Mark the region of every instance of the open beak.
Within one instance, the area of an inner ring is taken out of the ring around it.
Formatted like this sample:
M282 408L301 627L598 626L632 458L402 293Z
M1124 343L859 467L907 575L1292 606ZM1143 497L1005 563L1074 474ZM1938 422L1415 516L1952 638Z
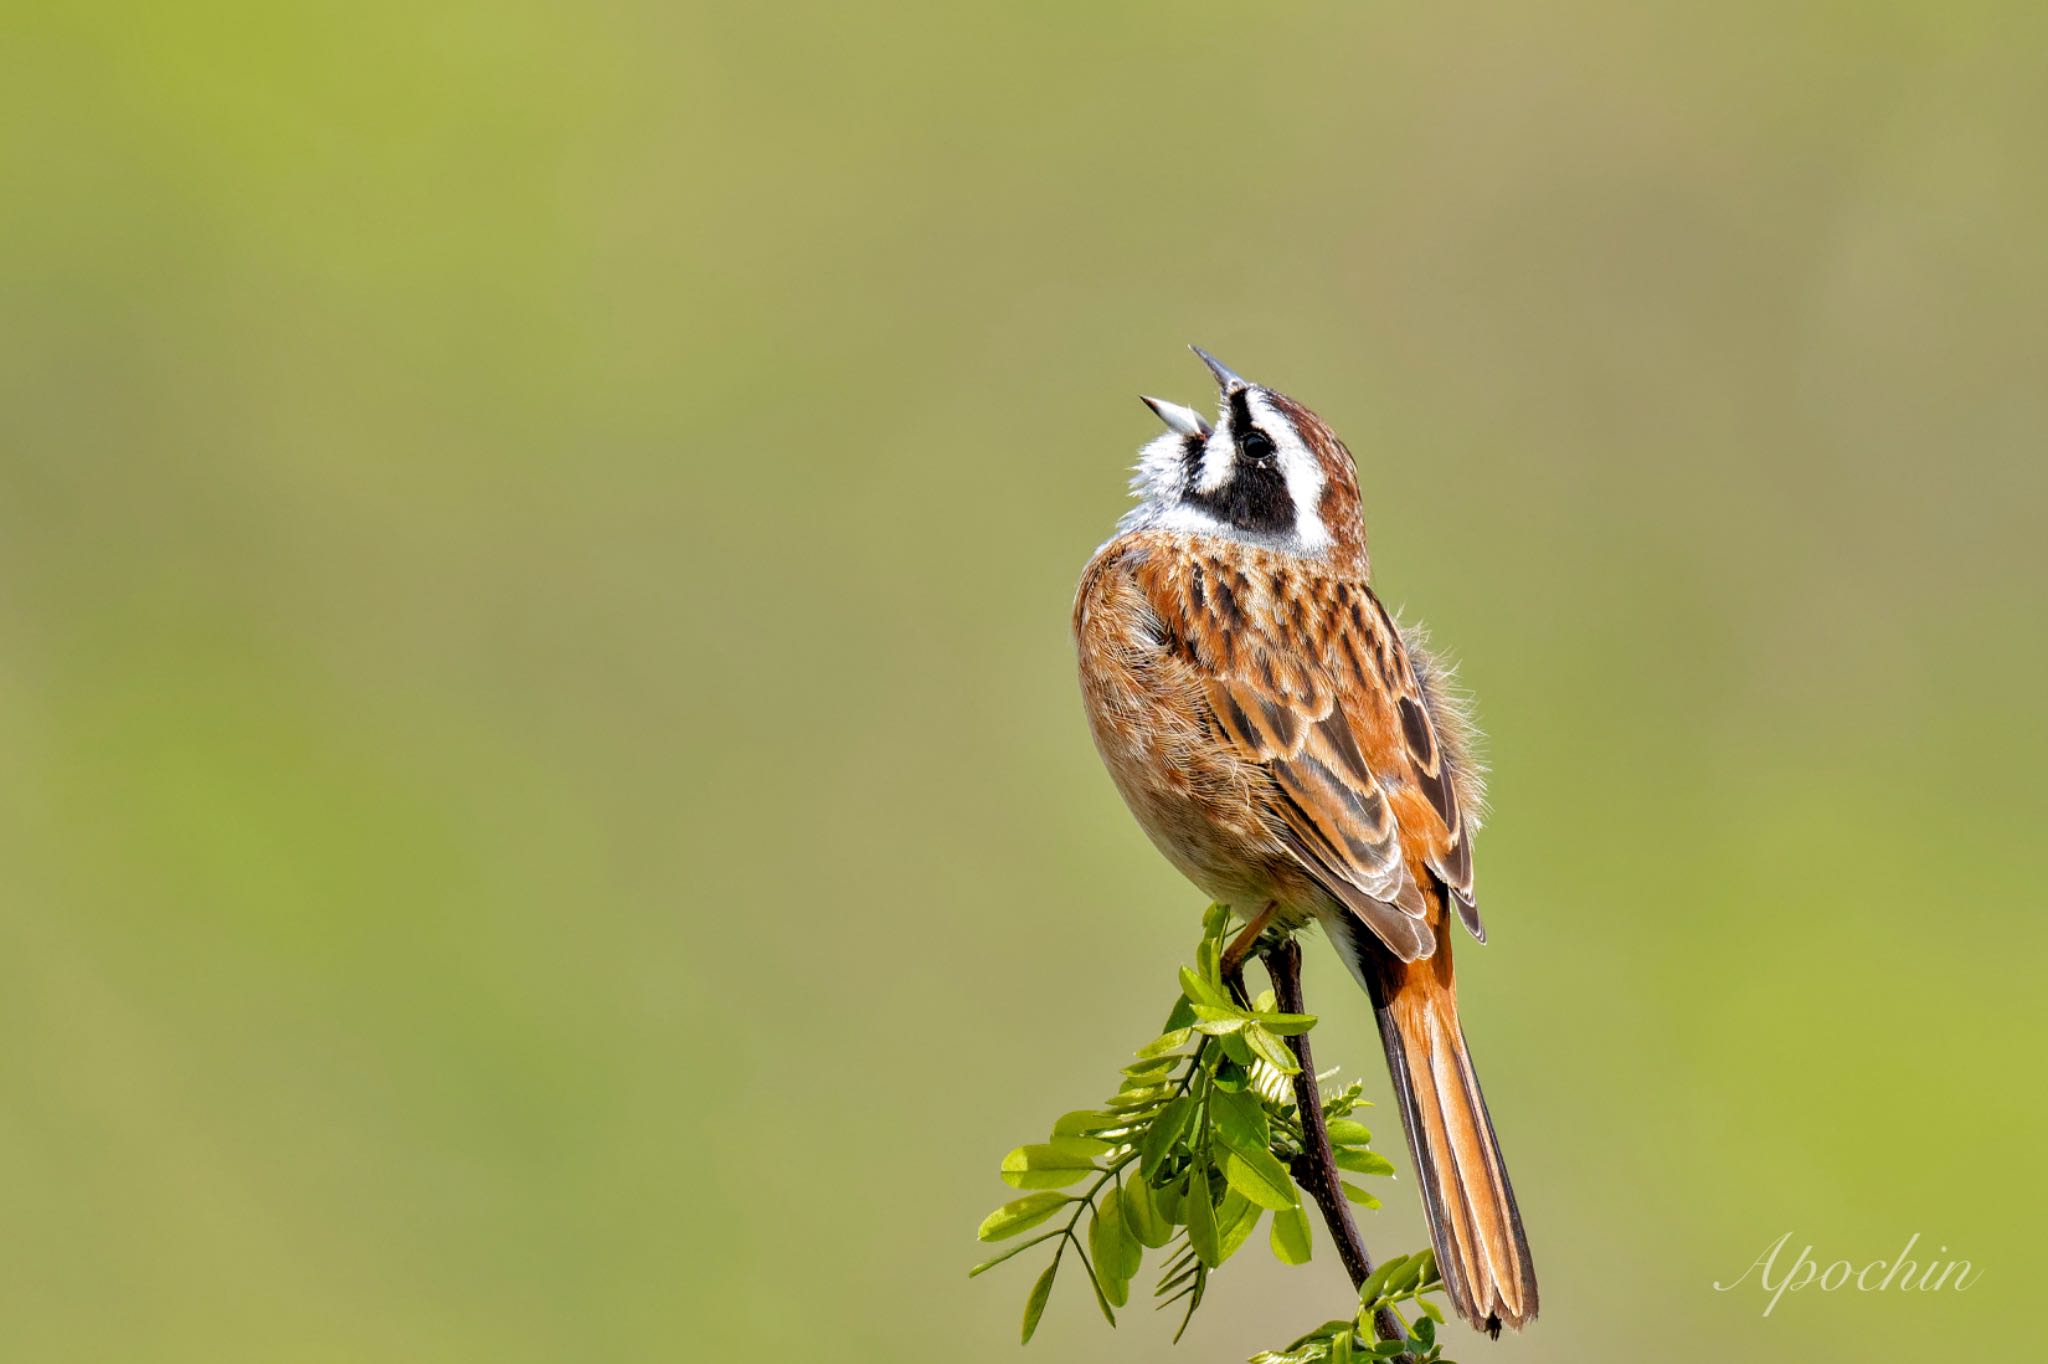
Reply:
M1141 395L1141 399L1168 428L1181 435L1207 439L1211 432L1209 424L1193 410L1167 401Z
M1215 377L1221 390L1227 395L1252 387L1248 382L1222 364L1200 347L1191 345L1190 349L1203 361Z

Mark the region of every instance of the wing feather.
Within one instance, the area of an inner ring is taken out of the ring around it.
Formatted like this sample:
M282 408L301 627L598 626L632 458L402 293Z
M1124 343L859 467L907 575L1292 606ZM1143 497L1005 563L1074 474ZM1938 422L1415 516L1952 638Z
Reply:
M1401 734L1412 779L1441 821L1441 830L1431 830L1426 843L1425 864L1447 889L1467 930L1481 943L1487 939L1474 896L1471 842L1472 826L1460 794L1460 775L1435 713L1433 690L1415 665L1415 654L1382 609L1386 627L1395 642L1398 666L1390 667L1386 679L1400 722Z
M1313 596L1314 581L1299 577L1274 579L1217 561L1197 560L1179 571L1164 565L1141 575L1165 639L1179 642L1181 658L1201 675L1200 696L1214 732L1271 777L1272 812L1285 848L1333 898L1351 910L1404 961L1426 956L1434 950L1428 903L1413 877L1392 799L1369 757L1361 726L1371 729L1379 689L1359 690L1372 673L1353 673L1335 644L1348 622L1339 618L1333 631ZM1397 640L1348 641L1348 660L1399 655ZM1286 602L1273 598L1280 584L1290 588ZM1330 647L1302 647L1310 639L1327 642Z
M1271 814L1289 854L1405 961L1434 951L1428 903L1441 892L1476 938L1485 938L1473 893L1471 840L1479 798L1476 769L1466 756L1463 713L1442 692L1438 669L1417 640L1407 639L1368 587L1211 553L1149 559L1138 573L1167 641L1200 678L1197 697L1215 733L1270 776ZM1416 885L1425 868L1432 887Z

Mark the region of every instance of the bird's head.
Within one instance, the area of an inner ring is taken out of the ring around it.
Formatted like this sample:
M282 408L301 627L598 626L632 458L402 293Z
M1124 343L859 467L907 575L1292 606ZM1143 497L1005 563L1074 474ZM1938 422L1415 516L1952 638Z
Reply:
M1315 414L1291 398L1243 379L1196 346L1195 352L1213 372L1220 390L1219 413L1213 426L1192 409L1150 397L1141 399L1170 429L1142 449L1132 485L1140 504L1120 521L1120 530L1157 529L1215 536L1329 562L1335 568L1364 573L1367 563L1361 508L1352 458L1342 442Z

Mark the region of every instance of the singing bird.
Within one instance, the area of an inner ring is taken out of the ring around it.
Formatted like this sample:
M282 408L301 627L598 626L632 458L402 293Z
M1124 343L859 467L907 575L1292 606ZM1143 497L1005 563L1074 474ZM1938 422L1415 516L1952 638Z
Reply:
M1350 452L1318 417L1293 399L1243 379L1195 347L1222 389L1215 425L1175 403L1143 399L1170 430L1142 448L1132 487L1139 501L1084 569L1072 615L1081 686L1094 739L1118 790L1155 845L1199 888L1248 922L1230 950L1239 963L1264 931L1320 926L1372 1000L1447 1294L1465 1320L1493 1334L1536 1316L1539 1292L1517 1204L1458 1019L1450 919L1486 941L1473 890L1472 841L1483 797L1468 713L1414 630L1403 632L1373 592L1360 495Z

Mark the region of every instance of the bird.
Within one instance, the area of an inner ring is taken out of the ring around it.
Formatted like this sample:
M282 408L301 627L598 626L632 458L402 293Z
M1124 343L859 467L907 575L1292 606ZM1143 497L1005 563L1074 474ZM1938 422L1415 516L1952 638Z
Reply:
M1494 1336L1537 1316L1539 1293L1523 1222L1458 1018L1451 919L1482 944L1486 936L1473 888L1472 839L1482 817L1483 783L1468 706L1419 629L1399 626L1374 591L1359 487L1352 455L1326 423L1298 401L1240 376L1195 346L1221 391L1216 421L1163 399L1142 398L1168 430L1142 447L1131 484L1137 502L1083 569L1071 619L1091 736L1121 796L1153 843L1193 884L1247 922L1225 955L1238 968L1263 934L1320 926L1372 1002L1446 1294L1463 1319Z

